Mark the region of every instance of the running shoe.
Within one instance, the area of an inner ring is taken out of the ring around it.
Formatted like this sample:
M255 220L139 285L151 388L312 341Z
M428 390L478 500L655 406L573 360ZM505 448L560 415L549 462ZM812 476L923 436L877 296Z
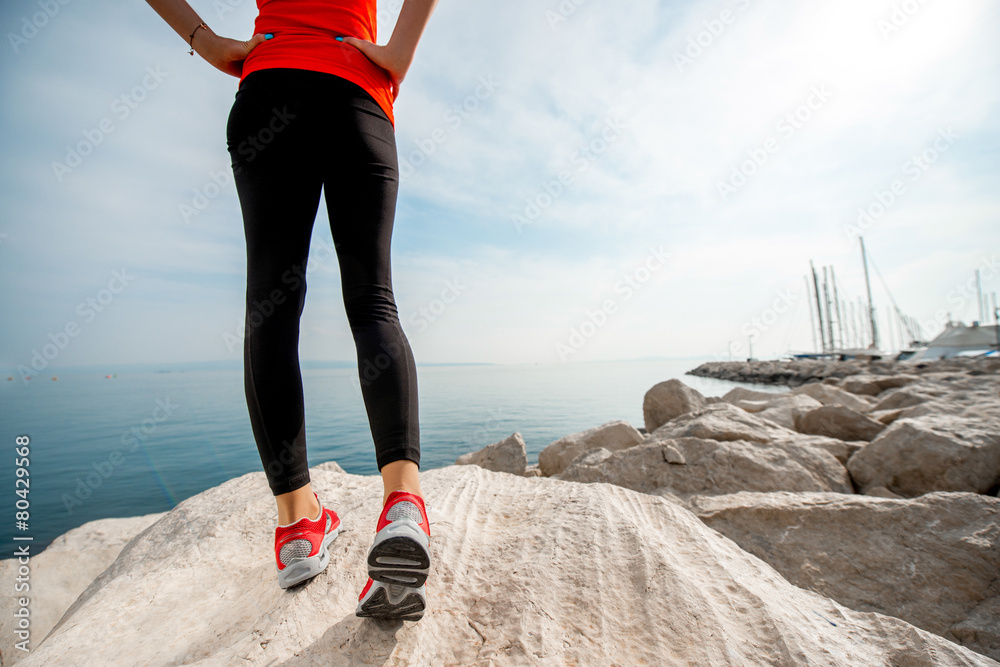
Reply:
M430 569L430 553L429 548L430 530L423 499L412 493L394 490L388 497L378 521L374 542L367 555L368 574L373 580L388 584L400 584L406 587L418 588L424 585Z
M359 596L359 600L356 611L356 616L415 621L420 620L426 607L426 584L419 587L410 587L397 584L386 584L368 577L367 583Z
M275 530L275 555L279 586L284 589L304 581L320 573L327 567L330 556L328 547L341 531L341 521L335 512L323 506L315 490L314 495L320 507L320 512L316 519L304 517L290 524L277 526Z

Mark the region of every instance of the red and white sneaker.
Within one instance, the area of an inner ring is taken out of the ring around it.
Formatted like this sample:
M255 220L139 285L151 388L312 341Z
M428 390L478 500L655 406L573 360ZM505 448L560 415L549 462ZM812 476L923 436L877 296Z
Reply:
M416 621L422 618L426 605L426 584L419 587L409 587L397 584L386 584L368 577L367 583L359 596L359 600L356 611L356 616Z
M394 490L388 497L378 521L376 536L367 556L368 574L373 580L387 584L400 584L406 587L415 588L423 586L430 571L430 553L429 548L430 530L423 499L412 493Z
M341 531L341 521L335 512L323 506L316 492L313 491L321 510L316 519L304 517L290 524L277 526L275 530L275 555L279 586L284 589L299 583L317 575L327 567L330 557L328 547Z

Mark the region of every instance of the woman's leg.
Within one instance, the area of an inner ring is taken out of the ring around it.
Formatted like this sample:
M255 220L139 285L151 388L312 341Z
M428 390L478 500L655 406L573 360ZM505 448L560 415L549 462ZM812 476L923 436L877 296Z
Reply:
M405 490L422 496L418 474L420 458L416 369L411 349L400 324L391 282L390 247L398 185L398 170L394 129L385 114L370 96L353 83L337 79L337 85L326 89L348 102L330 105L338 111L329 118L324 145L335 147L322 177L334 244L337 250L346 312L356 346L360 383L376 451L377 464L383 478L384 500L392 490Z
M305 274L310 239L322 185L317 157L311 101L303 88L292 85L280 72L267 70L250 75L244 82L231 111L226 135L244 222L247 256L246 312L244 350L244 384L250 420L265 474L278 504L279 524L288 524L303 516L315 517L319 509L312 494L306 452L303 391L298 355L299 321L303 309L306 290Z

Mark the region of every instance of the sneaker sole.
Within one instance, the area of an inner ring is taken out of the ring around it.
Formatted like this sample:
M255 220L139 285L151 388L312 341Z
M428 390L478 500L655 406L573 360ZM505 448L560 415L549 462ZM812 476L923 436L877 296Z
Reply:
M391 584L379 587L362 602L360 602L356 611L356 616L389 619L416 621L421 619L426 608L426 601L423 587L417 588Z
M278 580L280 588L286 589L313 577L319 574L328 566L330 557L329 546L342 530L342 524L325 536L319 552L316 556L292 559L290 563L283 569L278 571Z
M417 589L424 584L429 574L430 565L429 537L413 519L400 519L390 523L377 533L367 558L368 574L373 580L388 584L395 584Z

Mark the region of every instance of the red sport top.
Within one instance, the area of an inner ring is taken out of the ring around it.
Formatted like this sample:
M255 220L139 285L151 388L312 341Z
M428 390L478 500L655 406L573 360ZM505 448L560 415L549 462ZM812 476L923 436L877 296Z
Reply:
M376 0L257 0L258 16L255 22L255 33L273 33L273 39L263 41L249 53L243 64L240 82L252 71L270 68L292 68L312 70L337 75L360 86L373 97L394 125L391 79L385 70L376 65L356 48L335 40L336 36L351 36L376 42Z

